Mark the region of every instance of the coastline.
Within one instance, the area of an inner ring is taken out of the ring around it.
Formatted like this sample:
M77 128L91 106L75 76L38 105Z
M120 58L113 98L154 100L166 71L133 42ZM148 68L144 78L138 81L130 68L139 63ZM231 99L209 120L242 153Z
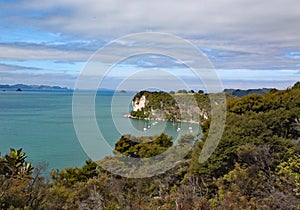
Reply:
M161 121L167 121L171 122L173 120L169 120L162 118L140 118L133 116L129 114L124 114L123 117L124 118L136 119L141 120L146 120ZM174 120L174 122L184 123L199 124L200 124L200 122L191 120L192 121L184 120Z

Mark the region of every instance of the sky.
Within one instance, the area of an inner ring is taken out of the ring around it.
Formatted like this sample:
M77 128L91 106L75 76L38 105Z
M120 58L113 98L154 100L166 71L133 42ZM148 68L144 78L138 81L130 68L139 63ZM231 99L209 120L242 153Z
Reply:
M39 84L64 86L74 88L78 77L96 51L101 49L118 38L132 34L146 32L157 32L170 34L189 41L210 60L224 88L238 88L242 89L267 87L283 89L291 86L300 79L300 0L267 0L263 1L253 0L166 0L162 1L156 0L149 1L143 0L112 0L108 1L98 0L53 0L49 1L41 0L0 0L0 84ZM163 80L158 70L178 72L174 74L195 89L203 88L193 75L189 73L187 68L175 59L154 55L144 55L128 59L116 65L106 77L106 81L102 82L102 88L114 88L131 75L125 72L137 72L146 70L159 73L152 78L154 83L166 82L172 87L177 85L173 80ZM142 87L144 81L139 79L132 88Z

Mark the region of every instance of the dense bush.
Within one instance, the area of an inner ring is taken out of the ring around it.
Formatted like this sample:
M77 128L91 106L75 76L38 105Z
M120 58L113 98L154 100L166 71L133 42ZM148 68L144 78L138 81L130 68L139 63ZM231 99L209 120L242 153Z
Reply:
M48 183L26 161L26 155L20 150L11 150L9 154L2 156L0 160L0 209L7 209L167 209L300 209L300 145L299 140L300 118L300 95L299 82L293 88L283 91L271 91L264 95L251 95L241 98L229 98L227 106L228 110L226 124L223 136L217 148L209 159L203 163L198 163L199 155L209 131L210 119L203 122L202 127L204 134L201 141L197 142L185 159L177 163L175 167L163 174L143 179L124 178L110 173L89 160L82 168L68 168L64 170L52 172L52 181ZM171 138L164 134L154 137L136 137L129 135L122 136L115 146L115 152L134 157L149 157L154 156L169 148L174 146ZM200 96L198 102L206 103L206 99ZM182 141L192 139L192 137L185 137Z

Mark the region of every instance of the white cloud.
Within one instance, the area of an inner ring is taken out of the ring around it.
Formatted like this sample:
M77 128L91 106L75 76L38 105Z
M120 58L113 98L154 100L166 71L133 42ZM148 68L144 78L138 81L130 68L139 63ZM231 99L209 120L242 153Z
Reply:
M268 60L277 60L280 52L289 48L300 48L300 15L299 11L300 5L299 0L268 0L264 1L252 0L220 0L202 1L194 0L190 1L168 0L162 1L156 0L150 1L132 0L128 1L122 0L105 1L101 0L60 0L46 1L35 0L31 1L18 1L11 3L0 3L0 8L11 12L1 15L1 20L9 22L13 26L21 26L34 27L57 34L78 38L89 38L107 41L129 33L141 32L150 30L177 34L191 40L199 46L214 48L221 50L230 50L250 53L262 56L270 56ZM243 56L239 61L244 62ZM55 52L56 56L61 54Z
M300 15L299 11L300 5L300 0L267 0L263 1L253 0L219 0L203 1L193 0L189 1L171 0L160 1L156 0L149 1L133 0L113 0L109 1L99 0L55 0L50 1L34 0L24 1L0 2L0 29L20 27L29 28L33 28L48 33L59 35L71 40L97 40L105 43L121 36L131 33L150 31L172 33L190 40L200 48L212 49L206 53L218 69L225 69L230 74L234 74L232 69L268 69L286 69L299 70L300 59L295 56L285 56L292 52L299 52L300 46ZM86 61L92 53L84 48L72 49L52 46L32 45L26 46L11 44L0 45L0 52L6 52L0 54L0 60L47 60L70 61ZM65 43L65 40L58 40L56 44ZM266 81L273 78L269 70L270 79L264 76ZM5 42L0 35L0 42ZM120 44L135 44L133 43L118 43ZM18 37L23 38L21 33ZM288 73L283 71L282 75ZM110 59L109 54L106 59ZM258 73L253 73L254 77Z
M17 2L11 5L20 10L33 11L37 13L44 12L46 17L41 18L37 18L33 15L29 18L27 23L35 25L60 32L90 36L95 37L106 35L118 36L133 32L137 32L149 30L170 32L171 33L188 35L211 34L217 34L258 38L268 40L298 40L300 31L299 25L300 15L299 11L300 2L297 0L269 0L265 1L251 0L232 0L190 1L168 0L163 1L155 0L150 1L132 0L128 1L122 0L103 1L105 0L89 0L85 1L75 0L60 0L46 1L34 0L32 1ZM20 16L24 20L24 17Z
M26 46L11 44L0 44L0 52L6 52L0 54L0 59L3 60L52 60L75 61L86 61L92 53L91 52L75 50L71 51L72 50L50 48L43 46Z

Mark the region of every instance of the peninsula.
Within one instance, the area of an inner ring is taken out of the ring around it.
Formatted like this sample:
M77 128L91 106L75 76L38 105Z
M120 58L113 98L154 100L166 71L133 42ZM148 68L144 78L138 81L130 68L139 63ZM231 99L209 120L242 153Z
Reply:
M182 122L199 123L200 121L208 119L210 112L210 103L209 99L208 94L200 93L169 93L161 91L157 92L143 91L139 91L134 97L132 101L132 110L129 115L124 115L124 117L134 118L139 119L156 120L161 121L175 121Z

